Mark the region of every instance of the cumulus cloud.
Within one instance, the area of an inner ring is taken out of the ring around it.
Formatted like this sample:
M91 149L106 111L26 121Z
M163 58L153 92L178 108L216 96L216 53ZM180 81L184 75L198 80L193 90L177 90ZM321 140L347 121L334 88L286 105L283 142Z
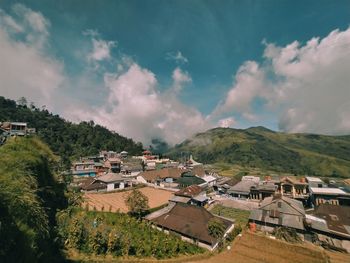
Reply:
M221 127L226 128L231 127L236 124L236 121L234 117L227 117L229 118L225 118L218 121L218 126Z
M100 35L97 30L88 29L83 32L83 35L90 37L91 42L92 46L90 51L86 56L86 58L89 63L89 64L93 66L93 69L97 70L101 68L100 67L101 62L111 60L112 56L111 55L112 48L114 48L118 45L116 41L108 41L101 38Z
M105 84L109 89L109 94L108 99L104 105L93 109L79 108L68 109L70 117L79 120L91 119L122 134L127 135L146 144L152 144L152 139L159 138L173 144L177 143L196 132L207 127L205 119L200 112L181 103L173 92L169 90L162 93L158 86L158 82L155 75L150 71L141 67L135 62L128 67L124 73L105 73ZM182 77L173 81L179 85L188 81L189 75L188 78Z
M189 83L192 82L192 78L190 76L188 72L180 70L182 69L178 67L173 71L172 77L173 81L173 88L175 92L180 92L184 85Z
M63 65L58 61L48 55L44 47L49 33L47 30L50 24L41 13L36 12L20 4L16 4L13 8L14 16L7 14L2 10L0 10L0 94L13 99L17 99L23 96L41 105L45 104L48 105L52 103L52 94L62 85L65 80L63 72Z
M166 59L170 60L174 60L176 63L181 64L188 63L188 59L183 55L181 51L176 51L178 52L171 52L167 53Z
M259 102L265 105L265 109L280 112L279 119L279 126L281 130L289 132L308 132L328 134L341 134L350 132L350 91L349 87L350 79L349 69L350 65L350 28L344 31L335 30L323 39L313 38L303 45L296 41L283 47L272 44L267 44L264 53L264 60L261 64L251 61L244 63L237 72L234 82L224 101L219 104L215 112L221 114L233 112L248 116L253 113L252 106L257 99L263 100Z

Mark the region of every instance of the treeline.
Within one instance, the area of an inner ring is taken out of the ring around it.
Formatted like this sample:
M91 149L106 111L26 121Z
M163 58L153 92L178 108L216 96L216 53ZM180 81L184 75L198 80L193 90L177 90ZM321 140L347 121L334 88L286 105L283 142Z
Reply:
M61 262L65 259L61 256L56 228L56 210L63 209L67 206L67 201L64 193L65 185L60 182L52 172L53 169L56 164L57 158L46 145L36 138L10 138L5 145L0 147L0 262Z
M190 255L204 252L204 249L183 241L175 234L168 235L153 228L150 223L137 219L126 214L116 213L88 212L77 209L73 209L70 213L63 212L58 215L59 228L62 242L65 244L67 249L77 249L80 253L98 255L111 255L117 257L155 258L159 259L175 257L181 255Z
M100 150L127 151L131 154L140 154L143 147L141 143L136 143L131 139L122 136L115 132L113 132L104 127L97 125L92 121L75 124L65 120L59 116L51 113L44 108L40 109L33 104L29 105L23 97L18 103L14 101L0 96L0 121L16 121L27 122L30 127L36 128L38 137L48 144L55 154L61 156L61 161L65 168L68 168L71 160L84 156L97 154Z

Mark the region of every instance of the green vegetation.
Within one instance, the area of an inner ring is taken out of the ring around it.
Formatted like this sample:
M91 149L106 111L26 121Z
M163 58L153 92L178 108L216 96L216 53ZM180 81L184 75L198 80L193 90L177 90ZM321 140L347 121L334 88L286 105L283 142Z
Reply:
M149 209L148 201L148 197L146 196L140 191L136 189L135 189L133 190L132 190L125 200L125 203L129 210L131 214L135 214L140 216L142 212L147 211L145 210Z
M57 158L46 145L36 138L10 138L6 144L0 147L0 249L0 262L62 262L63 258L60 254L57 242L57 235L55 230L56 222L55 217L57 209L63 209L68 205L64 193L65 186L56 177L52 172L57 160Z
M44 108L40 109L33 105L27 106L26 101L22 99L18 104L14 101L0 96L0 122L7 121L19 121L27 122L30 127L36 128L38 137L48 144L55 154L59 155L65 168L69 168L71 160L84 156L97 154L101 150L109 150L120 151L125 150L132 154L139 154L142 150L142 143L136 143L131 139L126 138L99 125L95 125L93 121L87 122L82 122L78 124L74 124L63 119L57 115L52 114Z
M291 134L275 132L262 127L255 127L244 130L227 128L215 128L203 133L198 134L171 149L168 154L172 157L180 159L184 153L191 153L195 159L201 162L214 164L219 163L219 166L229 174L234 173L237 167L242 167L248 170L257 168L258 170L267 171L282 172L299 175L308 175L338 177L349 177L350 173L350 136L331 136L308 134Z
M149 222L139 220L126 214L117 213L87 212L77 209L73 209L70 213L66 212L61 212L58 216L60 234L64 243L66 244L67 249L76 249L83 253L94 255L111 255L117 257L125 257L130 256L140 258L156 258L158 259L175 257L181 255L190 255L204 252L203 249L189 243L182 241L181 238L174 234L166 234L153 228Z
M221 205L215 205L211 211L211 213L224 217L235 220L235 225L239 225L244 226L248 223L248 219L250 214L250 211L243 210L234 208L225 207Z
M301 243L302 241L295 229L286 227L277 227L274 231L273 233L277 239L283 240L290 243Z
M219 238L222 237L225 232L226 227L225 226L222 221L217 218L212 218L208 223L208 229L209 235L210 235L215 238Z

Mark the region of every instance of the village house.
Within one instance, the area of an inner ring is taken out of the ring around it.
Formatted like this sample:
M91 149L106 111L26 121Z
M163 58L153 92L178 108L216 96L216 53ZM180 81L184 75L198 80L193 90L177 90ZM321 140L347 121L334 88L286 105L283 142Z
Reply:
M230 178L231 177L219 177L216 183L212 188L220 194L226 194L229 189L233 186L240 182L239 180L234 177Z
M312 206L317 206L321 204L327 204L325 203L336 205L345 205L350 206L350 194L341 189L337 188L331 188L325 187L327 188L321 187L322 188L316 187L310 187L310 202Z
M133 179L123 177L122 174L116 173L108 173L101 176L94 178L89 178L83 181L79 184L79 187L84 191L108 191L121 190L126 188L131 187L135 184L132 180Z
M85 176L95 177L97 173L95 169L95 162L90 160L81 160L83 161L74 162L71 169L73 177L74 176L80 176L87 177Z
M104 167L108 169L109 172L115 173L119 173L121 170L121 160L119 158L115 157L111 157L107 159L106 159L104 163Z
M258 229L262 231L271 232L278 226L282 226L292 228L296 230L300 233L303 233L305 229L304 226L305 211L302 202L279 194L273 195L275 196L265 198L260 204L259 208L251 211L249 218L249 222L255 223Z
M30 134L32 134L36 132L35 128L28 128L28 126L26 122L0 122L0 129L10 136L24 136Z
M205 206L208 202L209 198L207 197L205 189L200 186L196 185L192 185L175 192L173 198L169 200L170 202L190 204L200 206Z
M249 199L253 200L257 200L260 201L266 198L267 197L273 196L277 191L278 186L273 183L274 182L265 181L258 184L259 185L254 185L250 187L250 192Z
M281 178L279 183L277 183L278 185L278 192L282 195L302 201L305 206L309 197L308 183L305 180L305 178L298 179L291 177L284 177L282 178Z
M228 189L226 193L234 197L242 199L248 199L250 196L252 187L256 188L258 186L260 178L258 177L248 176L244 176L241 181L236 184Z
M106 191L107 187L108 186L104 183L99 181L96 181L96 179L92 177L89 177L87 178L79 183L78 182L78 187L81 191L90 192L95 192Z
M171 187L173 188L179 186L176 182L176 180L180 178L182 173L185 171L180 169L174 168L163 168L165 169L146 171L142 172L137 176L137 180L138 182L161 187Z
M326 183L323 182L320 178L316 177L305 177L309 187L324 188L328 187Z
M308 230L316 234L319 241L323 243L326 243L332 246L345 249L350 254L350 207L346 206L340 206L328 204L321 204L310 214L306 214L306 218L305 222Z
M233 230L234 224L230 221L212 214L203 207L179 203L172 203L167 207L150 214L145 218L155 225L158 229L167 233L171 232L179 234L183 240L196 244L211 251L217 247L220 241L220 238L215 238L209 234L208 227L209 222L214 219L220 220L225 227L224 237Z
M198 185L204 187L206 187L206 181L204 180L200 177L193 175L191 171L186 171L181 174L181 177L176 180L179 189L187 187L191 185Z

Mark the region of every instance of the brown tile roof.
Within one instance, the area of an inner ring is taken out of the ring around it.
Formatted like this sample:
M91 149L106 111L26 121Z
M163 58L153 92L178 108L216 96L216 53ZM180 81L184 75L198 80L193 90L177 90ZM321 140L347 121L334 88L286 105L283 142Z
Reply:
M83 190L87 191L96 190L101 190L107 188L106 184L100 182L96 182L96 179L91 177L86 179L79 184L79 187Z
M205 176L205 174L206 174L204 169L202 165L197 166L193 167L193 169L191 170L193 174L201 177Z
M227 230L231 225L232 227L233 222L215 216L205 209L205 208L197 206L179 203L177 203L171 210L155 218L149 220L161 227L171 230L178 233L182 235L199 241L211 245L215 245L218 240L213 237L209 235L208 228L208 224L211 219L216 218L221 221L225 225Z
M298 180L295 178L287 176L288 177L284 177L280 179L280 182L288 181L295 185L307 185L306 181L305 183L305 178L300 180Z
M157 179L174 178L174 179L179 178L182 176L180 175L186 171L184 170L183 170L175 168L162 168L164 169L157 170L145 171L139 174L147 181L155 182Z
M321 204L321 205L317 207L315 211L312 214L317 217L324 219L327 223L327 225L330 230L346 234L346 235L350 235L350 207L346 206L342 206L327 204Z
M198 195L203 191L202 187L201 187L197 185L192 185L178 191L174 193L174 195L179 196L190 197L192 198Z

